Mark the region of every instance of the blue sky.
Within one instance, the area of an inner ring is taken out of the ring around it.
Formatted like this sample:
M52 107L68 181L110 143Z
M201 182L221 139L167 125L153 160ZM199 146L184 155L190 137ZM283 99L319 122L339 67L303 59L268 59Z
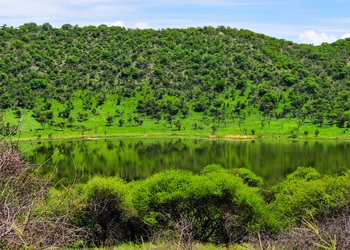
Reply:
M0 24L17 27L25 23L34 22L39 25L48 22L57 28L67 23L81 26L102 24L124 26L128 28L151 28L155 29L168 28L181 28L211 26L216 27L221 25L241 29L248 29L255 32L300 43L309 43L317 45L323 42L332 42L341 38L350 37L350 0L286 0L282 1L268 0L214 0L129 0L8 0L0 0Z

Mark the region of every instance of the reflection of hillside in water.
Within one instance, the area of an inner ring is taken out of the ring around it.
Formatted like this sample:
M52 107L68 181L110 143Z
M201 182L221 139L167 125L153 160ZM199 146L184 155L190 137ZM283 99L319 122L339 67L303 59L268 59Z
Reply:
M178 168L190 170L197 173L205 166L209 164L220 164L227 168L245 167L251 170L268 181L280 180L287 174L293 171L300 166L312 166L322 173L331 174L349 166L350 158L350 142L327 141L245 141L209 140L203 139L132 139L83 140L61 141L44 141L39 144L32 142L32 150L26 153L31 163L46 163L43 172L47 173L52 171L52 165L58 168L57 178L75 178L84 168L84 180L93 175L117 175L128 181L146 178L153 174L168 168Z

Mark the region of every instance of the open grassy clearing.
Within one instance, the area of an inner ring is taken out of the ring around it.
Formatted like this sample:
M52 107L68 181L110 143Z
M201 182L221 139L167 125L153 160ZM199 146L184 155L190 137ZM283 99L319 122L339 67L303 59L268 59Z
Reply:
M20 134L20 139L49 139L103 137L116 136L161 137L166 136L221 137L235 139L252 139L250 138L262 139L266 138L273 139L350 139L350 132L345 128L339 128L335 125L329 125L325 124L321 127L307 120L302 123L297 119L289 118L266 120L258 114L252 115L244 120L234 119L229 119L224 123L217 124L214 120L204 120L202 115L194 112L186 118L178 118L181 123L180 131L175 125L171 125L163 120L159 122L147 117L142 117L143 122L142 125L136 124L132 117L140 117L133 113L131 108L126 108L123 115L116 116L114 110L118 107L108 102L98 109L98 113L95 115L90 114L88 120L83 122L74 121L71 125L66 123L63 129L56 126L43 125L36 121L32 116L32 111L21 109L22 116L19 120L11 109L4 114L4 121L12 126L19 123L19 132L13 137L17 138ZM114 122L109 126L105 118L110 115L114 116ZM54 114L56 117L61 107L57 105L54 110ZM83 112L78 104L73 113ZM122 126L118 123L119 119L124 121Z

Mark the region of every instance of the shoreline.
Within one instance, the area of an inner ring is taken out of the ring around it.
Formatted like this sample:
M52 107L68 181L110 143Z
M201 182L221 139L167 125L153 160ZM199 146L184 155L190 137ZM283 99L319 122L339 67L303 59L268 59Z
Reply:
M322 140L337 141L350 141L350 137L323 137L321 136L317 137L313 136L307 137L289 138L284 135L267 135L263 136L257 135L227 134L219 135L206 134L184 133L142 133L144 134L136 133L126 133L122 134L111 134L107 135L103 134L87 135L73 135L59 136L52 138L46 137L42 137L38 138L34 136L26 137L15 136L11 137L4 137L0 138L0 141L44 141L67 140L97 140L109 138L140 138L144 139L151 138L183 138L216 139L235 140L239 141L252 140L272 140L295 141L313 141L317 140L324 141Z

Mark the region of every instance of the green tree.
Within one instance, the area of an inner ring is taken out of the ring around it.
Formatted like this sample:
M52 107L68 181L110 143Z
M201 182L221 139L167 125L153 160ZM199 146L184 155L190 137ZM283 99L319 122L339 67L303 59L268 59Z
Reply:
M42 127L42 129L45 129L45 127L47 123L47 117L46 119L45 115L41 114L43 115L40 115L37 119L36 117L36 121L40 123Z
M6 109L10 107L11 105L11 95L9 93L5 93L1 95L1 99L0 106L2 109Z
M122 127L124 125L125 121L124 119L120 119L118 120L119 126L120 127Z
M315 132L315 136L318 137L319 133L320 133L318 129L316 129Z
M68 119L69 126L72 127L72 126L75 121L75 119L71 116L69 116Z
M61 129L62 133L64 129L66 125L67 124L63 121L56 123L56 126Z
M176 127L179 132L181 129L181 122L178 118L177 120L173 121L173 123Z
M109 126L111 126L114 121L114 117L110 115L108 115L106 119L108 127Z

